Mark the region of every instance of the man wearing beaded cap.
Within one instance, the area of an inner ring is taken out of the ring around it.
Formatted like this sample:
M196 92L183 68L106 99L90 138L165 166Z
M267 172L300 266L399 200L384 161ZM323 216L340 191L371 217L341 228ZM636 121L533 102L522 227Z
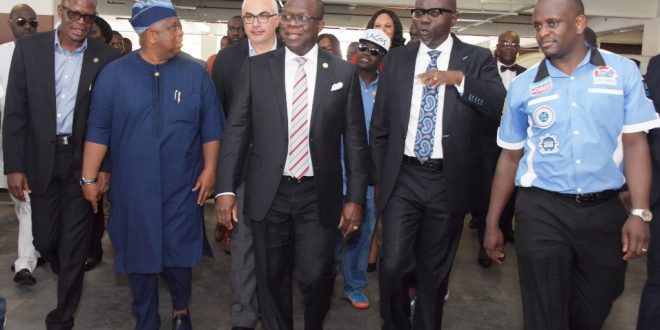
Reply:
M204 68L180 54L183 32L171 2L147 0L135 3L130 21L140 38L140 51L133 52L112 63L100 74L93 95L82 173L84 178L95 178L100 162L108 149L112 152L113 185L110 191L111 210L108 231L116 253L115 268L118 273L128 274L133 295L132 311L137 320L136 329L156 329L160 327L158 312L158 274L168 282L172 297L172 320L174 329L189 329L191 324L188 306L191 293L192 269L210 250L204 231L203 204L213 190L223 122L222 112L211 80ZM85 196L94 208L100 193L97 185L92 182L82 182ZM127 97L116 98L117 93Z

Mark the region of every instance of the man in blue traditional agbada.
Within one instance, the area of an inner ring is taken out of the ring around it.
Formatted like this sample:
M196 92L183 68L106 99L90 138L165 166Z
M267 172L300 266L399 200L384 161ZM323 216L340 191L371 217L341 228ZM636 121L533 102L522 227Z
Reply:
M224 120L212 81L205 70L196 63L180 56L183 34L181 24L170 1L148 0L137 2L133 8L131 23L139 35L141 49L111 63L100 74L94 87L83 161L82 183L85 196L95 209L99 191L95 181L101 161L106 153L111 150L112 185L110 190L111 212L108 231L116 253L115 266L117 273L128 274L133 296L132 310L137 320L136 329L158 329L160 325L158 311L158 273L168 282L172 297L172 320L174 329L190 329L191 325L188 307L191 291L191 268L201 260L203 254L211 255L204 231L203 203L213 191L218 156Z

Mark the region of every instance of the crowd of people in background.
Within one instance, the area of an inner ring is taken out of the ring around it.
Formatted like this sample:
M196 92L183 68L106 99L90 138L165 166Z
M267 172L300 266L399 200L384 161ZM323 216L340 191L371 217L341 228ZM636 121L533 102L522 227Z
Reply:
M401 20L395 11L381 8L371 16L362 34L343 51L337 36L323 31L325 7L321 0L288 0L281 9L275 0L243 0L240 14L230 18L218 52L204 61L182 51L183 29L171 0L137 0L129 21L140 39L138 48L97 14L95 0L61 0L56 12L61 22L54 30L38 32L38 14L28 5L18 4L10 11L8 24L15 41L0 45L0 102L4 175L0 187L9 190L19 224L17 258L12 267L17 285L34 286L37 266L47 263L58 278L56 308L45 316L46 329L71 329L82 292L84 274L103 261L102 237L106 228L113 244L115 271L129 278L136 329L159 329L158 276L166 281L172 297L172 329L191 329L192 268L211 251L206 237L203 204L212 198L217 219L214 238L231 257L231 329L294 329L292 283L298 284L304 303L304 329L323 329L337 274L343 274L343 296L355 309L367 309L378 299L382 330L441 329L451 270L467 214L478 239L477 263L485 268L505 262L504 243L515 244L525 329L601 329L615 300L623 291L627 260L648 254L648 277L639 307L638 330L657 329L660 319L660 242L660 225L652 216L660 211L660 117L660 56L652 58L645 78L631 60L598 48L595 32L589 28L581 0L539 0L533 10L533 26L543 59L529 69L516 64L522 41L516 31L501 32L494 51L466 43L450 30L459 18L456 0L415 0L410 11L412 18L407 42ZM367 297L368 272L378 271L378 297ZM4 300L0 299L0 330L4 322Z

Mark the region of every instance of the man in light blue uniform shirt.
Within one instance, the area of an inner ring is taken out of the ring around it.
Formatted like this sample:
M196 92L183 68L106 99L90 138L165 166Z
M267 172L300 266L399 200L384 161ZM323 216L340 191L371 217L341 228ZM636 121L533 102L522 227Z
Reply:
M337 245L336 254L336 260L338 264L343 261L344 285L343 295L351 302L352 306L358 309L367 309L370 305L369 301L362 291L367 285L367 269L369 250L377 216L374 197L374 185L368 185L365 208L360 228L355 234L346 239L346 244L339 233L340 240ZM390 46L390 39L381 29L368 29L359 40L356 65L358 70L366 125L368 134L372 115L379 78L378 70ZM346 192L347 177L344 174L344 195ZM341 251L345 245L345 254L342 259Z
M659 126L660 122L651 101L646 98L641 75L634 63L627 59L589 46L583 39L586 20L581 0L542 0L535 6L534 19L537 40L547 58L512 81L498 133L498 145L503 148L493 185L484 246L493 261L501 263L504 258L502 233L498 229L499 216L514 186L520 187L516 203L516 247L521 288L525 329L601 329L613 302L623 291L626 261L646 253L649 243L649 195L651 171L646 131ZM632 208L629 214L617 196L625 182L631 192Z

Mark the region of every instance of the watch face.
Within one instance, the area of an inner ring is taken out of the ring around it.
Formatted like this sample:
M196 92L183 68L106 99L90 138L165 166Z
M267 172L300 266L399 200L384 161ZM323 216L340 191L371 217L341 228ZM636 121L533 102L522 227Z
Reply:
M645 221L651 221L652 219L652 213L648 210L643 210L641 214L642 219Z

